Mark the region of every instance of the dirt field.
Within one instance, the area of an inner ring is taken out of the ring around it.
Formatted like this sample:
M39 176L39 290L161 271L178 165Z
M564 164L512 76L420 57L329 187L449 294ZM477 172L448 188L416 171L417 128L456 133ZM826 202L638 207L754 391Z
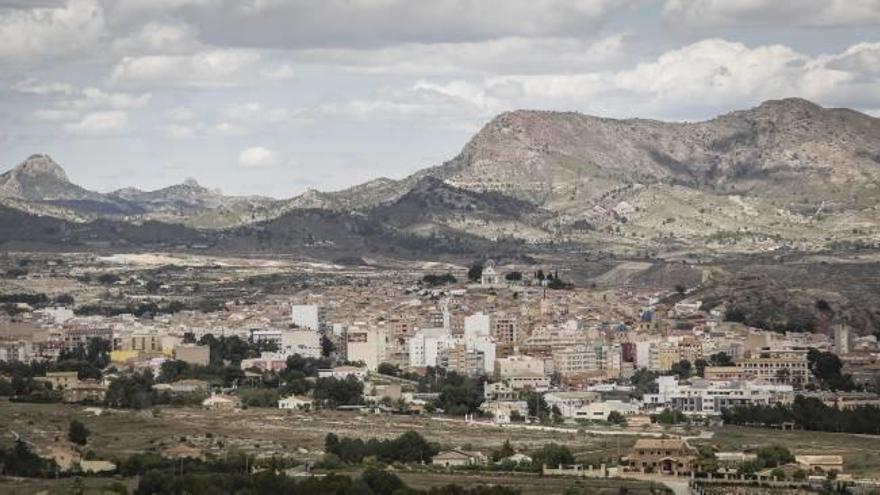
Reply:
M807 431L784 431L772 429L731 426L725 426L714 430L715 436L709 441L691 442L694 444L707 443L728 451L742 449L749 446L778 444L786 447L796 455L803 454L843 455L845 471L861 476L880 477L880 436L863 435Z
M106 410L97 417L83 406L51 404L16 404L2 400L0 404L0 423L5 431L13 430L42 448L64 444L69 421L74 418L84 422L92 432L89 445L100 458L117 459L136 452L159 451L184 443L215 453L236 450L254 453L291 455L303 461L321 457L325 435L330 431L342 436L365 438L390 438L412 429L445 448L461 447L489 452L509 440L518 451L530 452L551 441L570 446L580 462L597 464L620 453L625 455L635 440L635 436L610 437L589 435L574 430L569 433L499 428L419 417L372 415L348 412L292 413L271 409L251 409L240 411L208 411L196 408L161 408L149 411ZM693 445L708 444L723 450L738 450L751 446L784 445L797 454L839 454L844 456L846 470L860 476L880 476L880 437L816 432L788 431L740 427L721 427L713 430L713 439L691 440ZM447 474L402 472L401 476L415 487L425 487ZM534 493L530 478L514 477L509 482L522 487L525 494ZM558 480L541 478L538 486L547 487ZM462 477L458 473L454 477L480 483L480 476ZM3 434L0 441L4 443L11 441L11 436ZM544 488L543 493L555 493Z
M252 409L240 411L207 411L196 408L164 408L148 411L105 410L99 417L89 413L87 408L76 405L42 404L18 404L0 401L0 423L21 434L37 445L47 448L57 440L63 444L69 422L76 417L92 431L90 446L101 458L117 458L133 453L167 448L185 442L207 450L219 452L228 448L249 452L293 454L302 459L316 458L320 455L326 433L333 432L340 436L367 438L391 438L409 430L416 430L430 441L439 443L443 448L462 447L487 452L500 446L509 439L515 448L528 452L539 448L546 443L555 442L568 445L580 460L599 463L603 457L616 456L619 448L624 454L636 439L630 435L617 438L588 435L574 431L567 433L506 429L408 416L367 415L350 412L292 413L271 409Z
M575 486L589 488L592 495L618 495L624 488L629 495L667 494L664 487L645 482L624 480L578 480L570 478L546 478L533 475L481 475L452 473L448 474L434 473L416 473L398 472L397 474L411 487L419 489L428 489L432 487L453 484L464 487L473 487L479 485L503 485L521 490L522 495L553 495L562 493L565 489ZM131 491L138 485L133 479L123 480L108 478L83 478L78 482L72 479L46 480L31 480L13 481L0 479L0 495L28 495L42 493L53 495L68 495L77 482L83 490L83 495L107 495L107 489L115 483L122 483Z
M625 488L630 495L639 495L653 493L665 493L665 487L645 482L617 480L578 480L570 478L552 478L529 475L518 476L502 475L497 476L489 475L417 473L403 473L396 473L410 486L414 488L423 489L451 484L456 484L463 487L471 487L479 485L501 485L519 489L523 495L546 495L562 493L565 489L575 486L588 487L591 494L600 495L617 495Z

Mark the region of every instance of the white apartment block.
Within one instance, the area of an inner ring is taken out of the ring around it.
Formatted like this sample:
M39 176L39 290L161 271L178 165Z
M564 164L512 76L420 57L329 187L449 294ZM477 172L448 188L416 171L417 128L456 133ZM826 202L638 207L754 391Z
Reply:
M453 336L449 334L449 330L445 328L428 328L417 331L409 340L409 365L412 367L435 367L442 364L440 358L443 352L448 348L455 345L456 340Z
M601 394L597 392L579 391L562 391L558 392L549 392L544 395L544 400L551 409L554 407L558 408L564 418L574 418L576 411L585 406L597 401L601 401Z
M378 367L385 359L385 350L387 346L385 329L373 327L371 328L360 328L354 327L348 329L346 333L346 338L347 360L351 362L363 362L366 367L371 371L376 371Z
M311 330L301 329L264 329L260 330L252 330L250 338L254 342L270 342L276 345L277 352L288 356L298 354L303 357L314 358L320 358L322 351L319 333Z
M466 344L469 345L474 341L483 339L489 337L491 329L490 322L490 315L480 312L473 315L468 316L464 318L464 335Z
M658 378L658 394L645 394L643 402L646 406L669 407L688 414L701 415L720 415L725 408L753 405L772 405L778 403L786 404L792 402L794 395L791 385L774 384L765 382L743 381L715 381L696 379L687 384L681 384L675 376L663 376Z
M608 400L606 401L597 401L582 406L573 411L572 418L576 420L606 421L612 412L616 412L624 416L637 414L641 408L637 402L627 402L619 400Z
M303 329L307 329L317 331L324 329L325 321L323 308L317 305L293 305L291 309L291 315L292 323L298 327Z
M620 372L622 361L621 346L617 344L609 344L602 342L592 342L592 343L566 347L554 350L554 370L564 375L569 375L602 371L614 375Z

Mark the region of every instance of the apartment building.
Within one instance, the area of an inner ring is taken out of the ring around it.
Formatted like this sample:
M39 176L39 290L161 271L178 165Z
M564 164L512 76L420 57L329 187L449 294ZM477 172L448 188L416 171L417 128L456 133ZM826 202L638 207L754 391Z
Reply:
M360 328L356 327L347 329L345 339L347 352L346 353L348 361L353 362L363 362L366 367L371 371L377 371L378 365L385 361L385 350L387 346L385 329L377 327L365 328Z
M695 378L688 383L680 383L676 376L663 376L658 378L658 394L645 394L643 402L646 406L669 407L687 414L704 415L720 415L724 409L738 406L788 404L794 399L793 388L789 385L750 381L713 381Z
M291 320L293 324L302 329L307 329L315 331L319 331L325 329L325 313L322 307L315 305L292 305L291 310Z
M252 342L264 342L274 344L278 352L287 355L291 355L298 354L303 357L316 358L321 357L321 334L315 331L307 329L260 329L250 331L250 338Z
M808 349L792 348L776 349L764 348L757 351L752 351L751 356L736 363L737 367L742 371L744 378L765 380L774 383L793 385L796 388L802 387L812 380L812 374L809 368L807 357Z

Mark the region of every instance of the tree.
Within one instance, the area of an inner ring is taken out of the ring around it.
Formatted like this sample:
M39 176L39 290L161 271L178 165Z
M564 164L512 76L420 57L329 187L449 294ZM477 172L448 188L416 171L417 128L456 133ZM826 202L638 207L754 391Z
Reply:
M671 372L676 375L681 379L685 379L691 376L692 368L690 361L686 360L682 360L672 365Z
M529 416L537 418L541 421L545 421L549 416L550 410L543 396L543 394L535 392L529 392L526 398Z
M328 406L333 407L340 405L353 405L360 404L362 400L363 388L363 383L352 376L341 380L333 377L325 378L318 378L315 383L314 394L314 399Z
M154 383L154 379L151 371L147 370L142 373L136 373L126 376L121 376L112 381L107 391L106 400L108 406L120 408L142 409L150 407L155 403L155 392L151 389Z
M666 408L658 414L652 416L652 419L661 424L675 424L686 423L688 419L683 412L670 408Z
M658 374L645 368L641 368L634 373L630 380L635 389L634 391L634 395L639 398L648 393L657 393L658 389L656 381Z
M515 451L508 438L503 444L501 448L497 451L493 453L493 457L496 461L507 458L515 454Z
M447 413L454 415L462 415L477 412L484 399L483 383L477 379L466 377L454 372L448 372L439 387L439 397L436 405Z
M161 285L161 283L157 281L153 280L150 280L146 282L145 287L148 293L155 293L160 289Z
M375 494L392 494L404 490L405 486L402 480L395 475L386 471L378 469L374 467L371 467L362 473L362 479Z
M68 435L68 439L72 442L78 445L86 445L88 441L88 437L90 436L90 432L82 422L76 420L72 420L69 425Z
M339 445L340 441L337 435L331 432L325 436L325 452L334 454L338 455L339 450Z
M399 376L401 371L399 367L391 363L383 362L378 365L377 372L380 374L394 376Z
M558 424L563 423L564 419L563 415L560 408L554 404L550 409L550 411L553 423L557 423Z
M371 457L383 462L421 463L430 461L437 453L438 449L425 440L421 435L413 431L409 431L394 439L386 440L370 439L366 441L359 438L338 437L330 432L325 438L325 452L329 455L334 455L344 462L357 464L363 462L365 458Z
M532 453L532 457L534 466L539 467L545 465L549 466L570 465L574 463L574 457L570 450L565 446L559 445L555 443L545 444L542 449Z
M512 271L505 274L505 279L508 281L517 282L522 280L522 273L518 271Z
M810 369L815 377L819 380L821 384L833 390L851 390L856 388L850 375L844 375L841 373L842 367L842 362L836 354L829 352L821 352L815 349L810 349L807 356Z
M744 323L747 318L746 312L743 308L736 306L730 306L725 310L724 319L726 321L737 322Z
M467 275L468 279L472 282L476 282L481 280L483 269L482 263L476 262L470 266Z
M575 287L573 284L563 281L557 277L555 277L549 280L551 281L547 284L547 288L555 290L569 290Z
M709 362L712 366L716 366L720 367L725 366L732 366L734 363L730 356L724 352L719 352L714 354L710 355Z
M434 287L449 284L455 284L458 280L450 273L440 275L434 274L427 274L422 278L422 282L429 286Z
M104 273L99 276L97 280L103 285L111 285L120 281L122 279L118 275L111 273Z
M620 412L616 411L611 411L607 417L607 421L613 424L620 425L624 425L627 423L626 419Z
M336 347L330 339L325 335L321 335L320 341L321 349L321 355L324 357L328 357L332 355L336 351Z
M771 445L773 446L764 447L758 450L757 454L758 460L761 464L763 468L775 468L795 461L794 457L788 449L782 446L776 445Z
M48 476L57 471L57 466L54 460L46 460L34 453L25 441L20 440L16 440L13 447L10 449L0 446L0 468L5 475L28 477L41 477Z
M695 360L694 365L697 375L701 377L701 378L705 376L705 369L709 363L704 359L700 358L700 359Z

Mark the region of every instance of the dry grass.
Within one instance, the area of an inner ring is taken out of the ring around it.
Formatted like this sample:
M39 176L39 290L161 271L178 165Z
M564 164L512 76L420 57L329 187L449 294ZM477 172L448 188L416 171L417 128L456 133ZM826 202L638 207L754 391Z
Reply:
M776 444L786 447L795 454L843 455L845 470L859 476L880 477L880 436L807 431L784 431L772 429L735 426L725 426L714 430L716 436L709 441L691 442L695 444L704 443L714 445L723 450L737 450L750 446L764 446Z

